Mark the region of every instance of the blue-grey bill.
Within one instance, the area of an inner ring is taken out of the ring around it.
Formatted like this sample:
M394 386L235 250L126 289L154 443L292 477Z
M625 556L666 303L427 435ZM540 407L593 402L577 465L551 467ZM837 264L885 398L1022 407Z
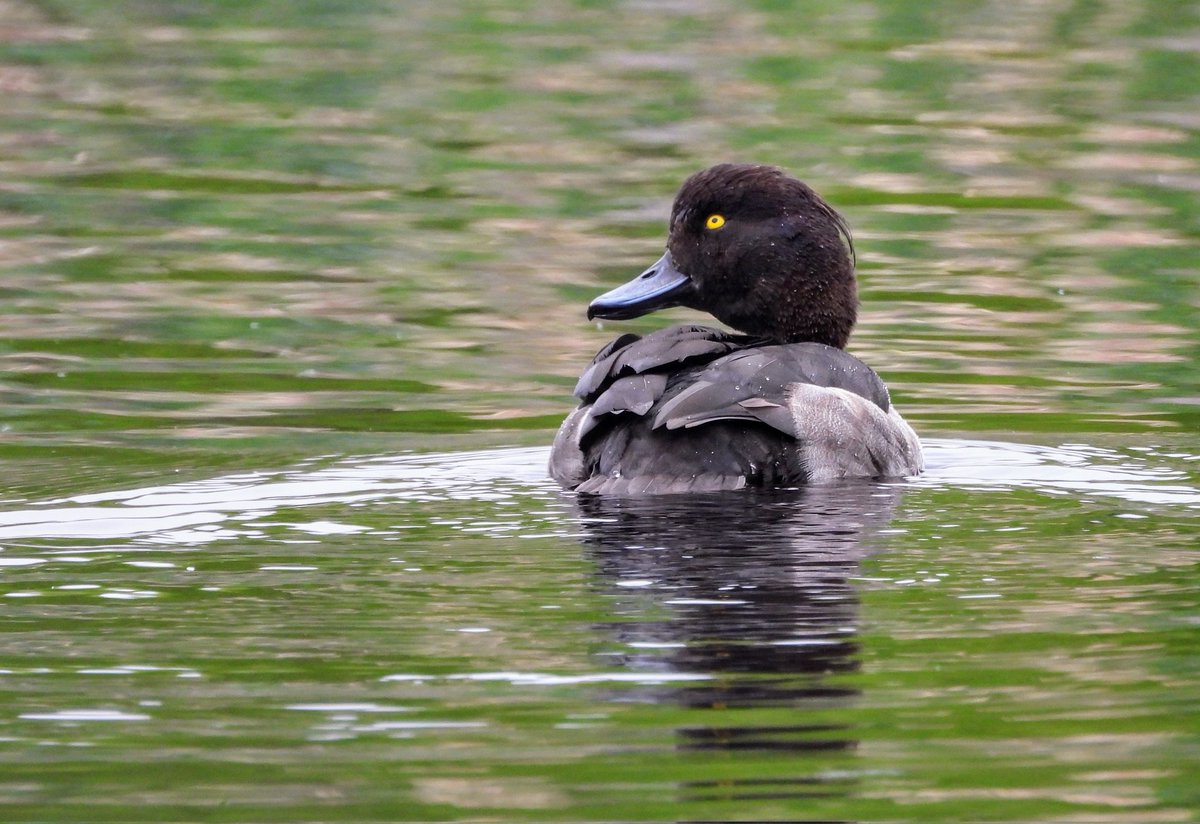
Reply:
M618 320L635 318L657 310L680 305L686 293L690 291L691 279L677 269L668 251L654 264L636 278L594 299L588 307L587 316L589 320L596 318Z

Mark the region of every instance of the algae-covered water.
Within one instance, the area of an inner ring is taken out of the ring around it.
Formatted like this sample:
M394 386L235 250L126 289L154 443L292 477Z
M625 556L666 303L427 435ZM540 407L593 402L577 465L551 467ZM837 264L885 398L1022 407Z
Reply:
M0 0L0 821L847 821L1194 822L1200 808L1200 334L1200 6L1187 2L529 2L181 3ZM851 349L879 371L925 443L929 471L918 479L774 493L595 502L563 494L544 476L547 449L581 367L613 334L699 317L683 309L599 329L581 316L587 299L636 273L660 255L671 197L685 175L721 159L777 163L808 181L847 216L856 233L862 311Z

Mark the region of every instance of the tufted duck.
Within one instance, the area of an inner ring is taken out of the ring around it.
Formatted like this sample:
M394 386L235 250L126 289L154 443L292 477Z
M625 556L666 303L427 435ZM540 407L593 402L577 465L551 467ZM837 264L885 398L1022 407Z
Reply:
M879 375L844 349L857 316L853 245L845 220L807 185L772 166L721 164L691 176L684 184L672 207L666 253L639 277L596 298L587 309L588 318L631 319L662 308L684 306L707 312L742 334L693 325L669 327L641 337L626 333L603 348L580 378L575 393L582 402L565 420L555 439L549 463L550 475L566 488L583 493L619 495L796 486L860 477L891 477L918 474L923 468L920 440L896 410Z

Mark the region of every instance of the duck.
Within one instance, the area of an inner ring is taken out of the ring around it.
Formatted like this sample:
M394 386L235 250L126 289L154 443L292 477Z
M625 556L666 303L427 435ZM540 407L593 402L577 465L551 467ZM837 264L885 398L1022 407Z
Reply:
M681 186L671 208L665 253L639 276L595 298L587 308L587 320L627 320L672 307L685 307L709 314L733 331L693 324L671 326L644 335L622 334L600 350L578 380L574 393L580 402L559 427L551 448L548 474L565 489L588 495L640 495L783 488L918 475L924 468L920 439L894 406L883 379L846 349L858 312L855 247L847 221L808 185L774 165L722 163L691 175Z

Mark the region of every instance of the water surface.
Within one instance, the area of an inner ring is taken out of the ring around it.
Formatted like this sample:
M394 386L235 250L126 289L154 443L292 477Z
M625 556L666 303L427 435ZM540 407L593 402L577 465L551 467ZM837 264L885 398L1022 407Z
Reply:
M179 4L0 1L0 461L0 817L14 821L766 820L771 821L1195 821L1200 692L1196 575L1200 483L1197 222L1200 35L1195 3L1134 2L593 3L589 2ZM660 256L671 196L686 174L726 158L778 163L806 179L849 217L858 247L862 318L850 348L885 375L897 403L925 439L930 470L919 479L776 493L597 503L561 494L544 475L545 452L582 365L614 334L697 317L683 310L598 329L581 318L585 302Z

